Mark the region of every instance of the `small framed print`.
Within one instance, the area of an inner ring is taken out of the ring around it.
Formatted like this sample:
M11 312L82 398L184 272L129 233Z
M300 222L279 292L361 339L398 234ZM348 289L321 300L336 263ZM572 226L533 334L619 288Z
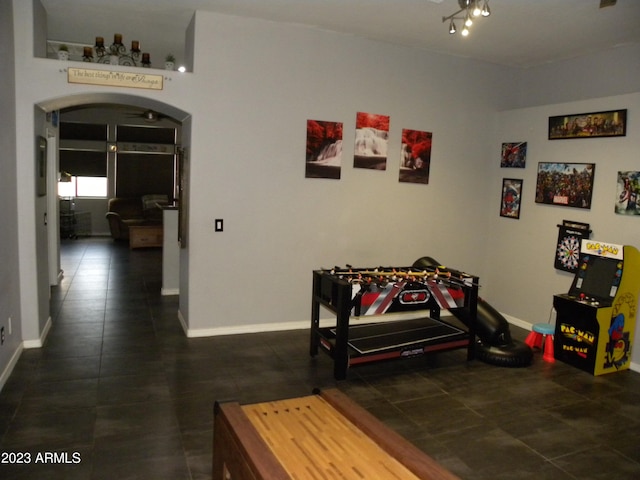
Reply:
M526 164L527 142L522 142L502 143L501 156L501 168L525 168Z
M502 217L520 219L521 200L523 180L519 179L504 178L502 184L501 199L500 216Z

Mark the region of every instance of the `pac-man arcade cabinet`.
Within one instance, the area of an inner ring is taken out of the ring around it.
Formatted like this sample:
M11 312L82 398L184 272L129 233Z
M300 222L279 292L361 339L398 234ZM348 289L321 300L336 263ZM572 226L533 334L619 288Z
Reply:
M557 313L554 341L555 358L595 375L599 375L629 369L631 361L631 349L635 333L638 296L640 289L640 253L635 247L618 245L583 239L581 245L579 267L568 294L554 295L553 305Z

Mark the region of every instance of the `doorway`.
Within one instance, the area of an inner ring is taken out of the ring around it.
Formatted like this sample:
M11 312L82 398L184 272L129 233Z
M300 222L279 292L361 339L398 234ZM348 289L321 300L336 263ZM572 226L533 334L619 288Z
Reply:
M72 96L40 103L35 107L47 117L41 132L35 133L51 137L50 145L57 149L56 154L49 156L48 167L52 179L49 184L55 188L48 188L46 217L59 219L59 205L57 187L60 174L60 146L59 135L61 123L71 119L78 122L95 123L102 123L115 131L118 127L111 126L129 126L129 133L136 130L136 126L152 128L176 128L175 145L190 144L190 139L183 136L183 124L191 122L188 113L170 105L142 97L119 94L101 94L89 95L85 94L81 96ZM49 269L49 282L38 286L38 294L40 309L38 330L41 334L42 343L51 325L51 315L49 302L51 286L56 284L61 277L60 264L60 240L58 221L53 221L50 227L56 233L46 232L50 242L38 245L36 259L39 271L41 267ZM107 194L102 197L86 198L85 208L96 213L90 216L96 219L97 227L92 227L90 234L96 233L99 235L108 233L105 216L108 198L115 195L117 191L115 181L117 169L113 156L117 154L118 142L106 141L105 153L108 157L104 174L108 181ZM171 200L179 201L178 179L181 178L176 146L175 165L175 180L172 186ZM128 142L134 145L150 145L143 139L142 143ZM37 342L32 342L31 347L38 347ZM57 266L58 274L54 271Z

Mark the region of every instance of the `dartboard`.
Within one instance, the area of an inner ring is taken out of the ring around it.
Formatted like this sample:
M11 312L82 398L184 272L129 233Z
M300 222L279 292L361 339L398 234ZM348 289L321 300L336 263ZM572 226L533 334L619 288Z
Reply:
M576 270L578 263L580 248L580 243L577 237L572 235L570 235L561 239L557 248L557 259L561 262L562 266L569 270Z

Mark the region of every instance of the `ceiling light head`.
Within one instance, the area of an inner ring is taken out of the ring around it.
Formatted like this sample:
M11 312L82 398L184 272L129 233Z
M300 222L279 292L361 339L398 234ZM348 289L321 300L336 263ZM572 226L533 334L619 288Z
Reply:
M488 4L489 2L489 0L485 0L484 5L482 9L481 14L483 17L487 17L491 15L490 9Z
M477 17L481 15L482 11L481 7L480 6L480 0L475 0L473 3L473 8L472 13L473 17Z
M442 23L449 21L449 33L454 34L457 30L453 19L463 20L464 27L461 33L464 37L469 34L469 27L473 26L473 18L486 17L491 14L488 4L490 0L457 0L461 9L448 16L442 16Z

